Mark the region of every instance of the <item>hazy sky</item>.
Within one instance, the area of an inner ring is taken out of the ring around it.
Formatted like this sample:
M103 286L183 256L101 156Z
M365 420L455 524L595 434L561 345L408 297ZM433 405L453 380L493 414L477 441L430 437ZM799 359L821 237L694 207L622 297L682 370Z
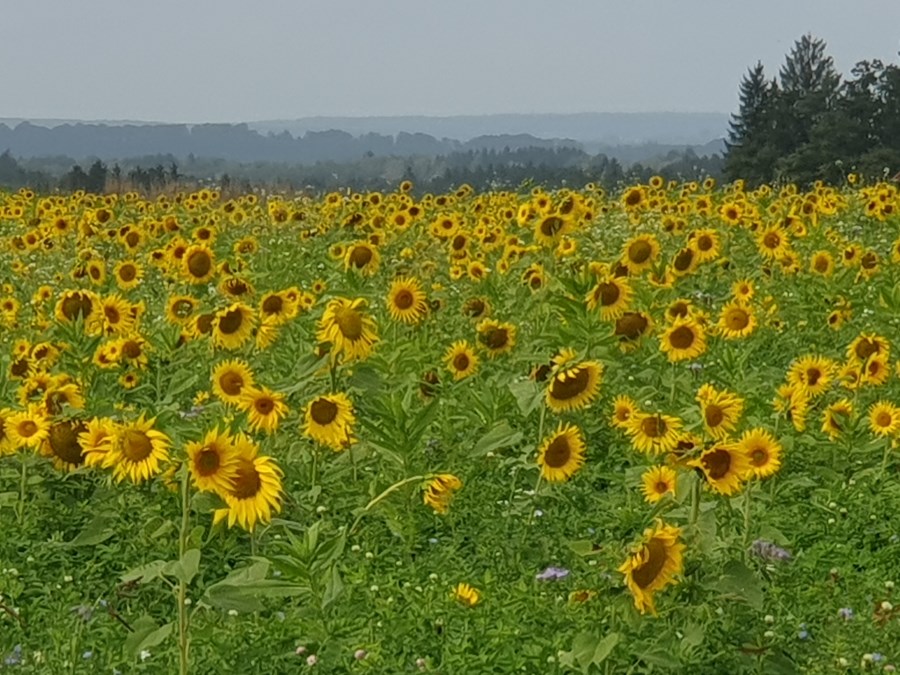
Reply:
M151 120L188 122L256 120L321 115L466 114L552 112L693 111L732 112L739 81L749 65L761 59L773 76L795 39L807 31L825 39L839 69L846 73L857 60L876 58L896 63L900 58L900 0L453 0L10 0L4 8L0 36L0 117Z

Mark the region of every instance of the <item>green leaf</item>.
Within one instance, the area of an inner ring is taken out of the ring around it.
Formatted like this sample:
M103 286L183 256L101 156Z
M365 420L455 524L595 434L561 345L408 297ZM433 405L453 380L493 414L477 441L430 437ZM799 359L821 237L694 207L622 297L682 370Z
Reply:
M597 643L594 653L592 663L598 665L605 661L619 642L621 638L620 634L616 633L610 633Z
M169 563L162 560L157 560L145 565L134 568L121 576L121 580L124 582L134 581L139 579L142 584L147 583L162 576L165 568Z
M179 560L168 563L164 572L165 573L174 577L185 584L189 584L198 572L201 555L200 549L195 548L186 551L183 557Z
M268 561L257 561L251 565L234 571L221 581L208 587L204 596L204 601L211 606L227 610L235 610L245 612L260 611L263 607L260 599L266 597L289 597L307 594L311 591L308 587L283 581L265 579L269 566Z
M523 381L515 382L509 384L509 389L515 398L522 415L527 417L541 402L542 398L542 392L532 380L524 380Z
M574 540L568 542L569 548L578 556L584 557L592 555L596 555L600 553L600 549L595 548L593 542L589 540Z
M173 627L172 622L159 627L151 616L144 615L135 621L133 625L133 630L124 641L123 649L126 655L131 658L135 657L143 650L159 645L172 633Z
M469 455L473 457L483 456L490 452L517 444L523 439L523 434L519 431L513 430L504 419L498 423L480 438Z
M724 565L724 573L722 577L712 584L711 588L725 595L736 597L744 600L753 608L761 611L763 607L763 593L760 581L753 572L743 562L734 560Z
M91 520L85 528L72 540L67 545L75 547L96 545L105 541L114 535L114 531L109 526L116 520L110 516L104 514L100 514Z
M321 606L323 610L325 609L339 598L343 592L344 586L341 576L336 566L332 566L328 580L327 580L324 593L322 597Z

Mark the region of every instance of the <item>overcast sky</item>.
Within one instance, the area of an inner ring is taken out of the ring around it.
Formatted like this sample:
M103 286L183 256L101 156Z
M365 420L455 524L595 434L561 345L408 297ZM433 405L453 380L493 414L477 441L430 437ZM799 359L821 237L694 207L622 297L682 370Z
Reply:
M877 58L897 64L900 47L900 0L556 0L255 0L11 0L4 6L0 36L0 117L149 120L186 122L245 121L323 115L448 115L501 113L669 111L731 112L736 105L738 83L748 66L760 59L773 76L796 38L808 31L825 39L839 69L846 73L857 60Z

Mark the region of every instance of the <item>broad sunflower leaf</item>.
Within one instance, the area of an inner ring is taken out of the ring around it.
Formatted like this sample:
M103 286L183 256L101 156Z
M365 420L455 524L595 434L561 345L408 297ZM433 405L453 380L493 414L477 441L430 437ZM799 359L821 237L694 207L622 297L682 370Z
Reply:
M743 562L734 560L724 566L724 575L712 584L711 588L725 595L736 597L744 600L753 608L761 611L763 607L763 593L760 581L753 572Z
M115 521L112 517L104 514L100 514L91 520L85 528L73 539L67 545L74 547L95 545L105 541L114 535L114 530L109 526Z
M174 623L168 623L162 626L158 626L151 616L144 615L134 622L133 629L124 642L123 648L126 655L131 658L135 657L142 651L160 644L172 633Z
M498 449L512 446L518 443L522 440L523 436L522 432L514 430L504 419L489 430L477 441L470 454L474 457L481 456Z

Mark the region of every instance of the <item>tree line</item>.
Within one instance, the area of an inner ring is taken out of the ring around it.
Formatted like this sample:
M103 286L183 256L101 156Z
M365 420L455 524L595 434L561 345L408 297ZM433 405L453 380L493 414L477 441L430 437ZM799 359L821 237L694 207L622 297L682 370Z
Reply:
M776 77L768 79L761 62L750 68L740 83L738 112L733 115L726 144L724 173L729 180L743 179L753 185L769 182L793 182L804 185L820 180L837 184L853 171L874 179L889 178L900 170L900 67L877 60L862 60L852 68L850 79L841 78L823 40L806 34L795 43Z

